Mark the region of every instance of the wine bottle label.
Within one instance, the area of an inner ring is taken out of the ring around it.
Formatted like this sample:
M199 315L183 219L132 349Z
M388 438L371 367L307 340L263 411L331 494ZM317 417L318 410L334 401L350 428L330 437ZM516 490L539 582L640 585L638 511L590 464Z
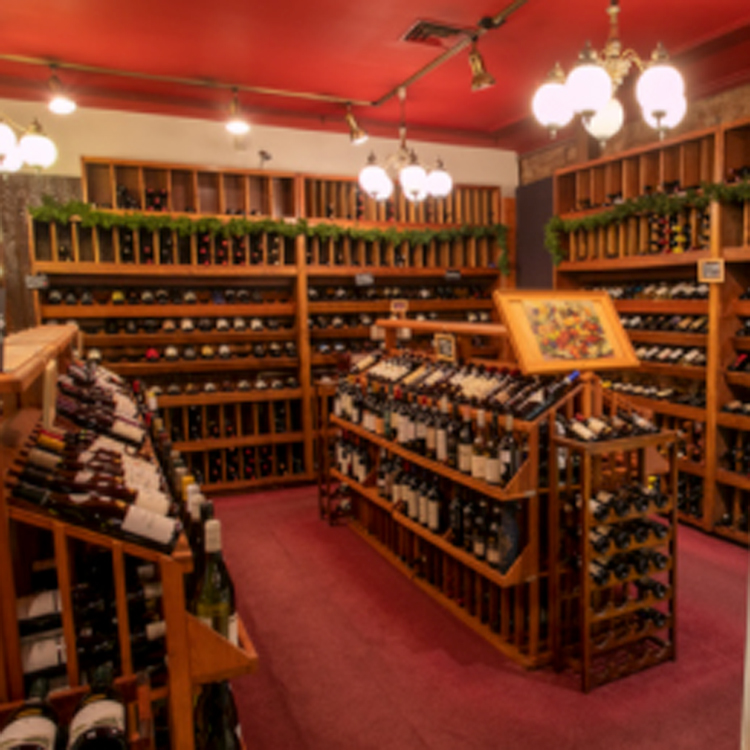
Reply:
M238 625L239 619L237 613L235 612L228 617L227 639L236 647L239 647Z
M338 395L334 401L334 415L339 418L342 416L342 408L341 399Z
M458 470L470 474L472 465L472 446L469 444L460 444L458 454Z
M394 505L399 503L402 498L402 488L401 484L394 483L392 487L392 491L391 495L392 501Z
M164 494L160 492L147 489L139 489L135 502L137 506L163 516L168 514L171 504L169 498Z
M22 597L17 600L16 607L18 620L27 620L54 614L59 614L62 610L61 598L59 590L49 590Z
M419 522L424 525L426 525L428 521L429 514L428 513L428 503L427 496L420 493L418 497L418 510Z
M22 669L25 675L31 673L65 664L67 659L65 639L61 634L53 637L39 638L22 641L20 650Z
M436 451L437 435L437 431L434 426L426 426L425 437L426 447L429 453L433 453Z
M112 425L111 430L114 435L134 444L139 445L144 441L144 431L138 427L127 423L120 419L116 419Z
M480 539L475 539L473 542L473 552L475 556L481 558L485 556L485 544L484 540Z
M440 505L439 501L428 502L428 514L427 523L428 527L431 531L436 532L439 530L439 515Z
M425 440L426 442L427 428L423 421L419 421L416 425L416 438L420 440Z
M571 430L575 435L575 436L585 441L591 441L595 438L595 434L590 430L583 424L576 421L570 423Z
M145 600L153 600L161 598L163 595L163 587L161 582L155 581L147 582L142 585L143 596Z
M595 417L590 417L587 421L587 426L597 437L606 430L608 425L603 421Z
M501 467L505 467L510 465L511 461L511 454L510 450L504 449L499 452L499 459Z
M75 474L73 481L76 484L84 485L92 481L94 475L92 471L86 470L81 470Z
M419 518L419 509L418 496L417 492L413 489L409 487L407 497L407 501L410 519L411 518L415 520Z
M471 476L476 479L482 480L486 480L486 460L484 455L479 455L473 454L471 460Z
M68 748L74 747L79 737L92 729L99 727L106 727L119 733L125 733L125 706L118 701L107 699L93 701L86 705L75 714L70 724Z
M486 458L485 463L485 481L491 484L500 484L501 468L501 463L499 457L494 458Z
M157 640L165 637L166 633L166 621L157 621L155 622L151 622L146 625L145 630L146 638L151 641Z
M129 506L122 522L122 530L152 540L164 545L170 545L178 528L178 521L135 506Z
M40 750L55 750L57 737L57 726L52 720L42 715L20 715L6 727L0 734L0 750L13 750L13 748L20 748L31 747Z
M71 502L77 504L83 504L90 501L91 497L89 493L72 493L67 496L67 499Z
M28 462L44 469L53 470L62 462L62 458L50 452L36 448L32 448L29 453L27 458Z
M436 431L436 456L437 460L443 462L447 461L448 456L447 451L447 434L446 430L441 428Z
M487 547L486 554L486 559L489 564L494 565L499 565L500 561L500 551L498 547L493 545Z

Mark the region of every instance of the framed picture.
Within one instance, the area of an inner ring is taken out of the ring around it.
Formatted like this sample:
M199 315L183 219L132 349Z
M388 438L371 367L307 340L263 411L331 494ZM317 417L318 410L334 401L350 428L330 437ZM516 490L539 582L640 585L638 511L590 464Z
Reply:
M609 295L604 292L564 291L494 291L494 300L508 329L512 345L522 371L527 374L566 372L573 370L601 370L639 367L639 363Z
M723 283L725 278L724 259L701 259L698 264L698 281L701 283Z
M456 362L456 339L453 334L443 333L439 333L434 335L434 347L437 360L443 361Z

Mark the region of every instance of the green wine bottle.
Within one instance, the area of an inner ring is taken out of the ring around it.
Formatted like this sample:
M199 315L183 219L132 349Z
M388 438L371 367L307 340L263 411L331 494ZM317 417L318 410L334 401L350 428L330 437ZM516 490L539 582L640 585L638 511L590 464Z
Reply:
M238 750L242 747L241 740L241 729L239 724L237 710L229 683L225 681L217 683L208 684L203 687L194 712L195 734L195 744L196 750Z
M211 519L205 522L204 533L204 564L196 589L193 607L195 615L234 644L238 646L237 616L236 612L234 586L222 556L221 523L218 519Z

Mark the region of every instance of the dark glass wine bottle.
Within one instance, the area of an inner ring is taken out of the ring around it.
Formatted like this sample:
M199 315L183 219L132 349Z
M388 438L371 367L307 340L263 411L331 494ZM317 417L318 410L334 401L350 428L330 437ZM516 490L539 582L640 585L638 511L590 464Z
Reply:
M82 699L71 721L69 729L68 750L127 750L126 706L112 686L112 665L104 665L94 670L91 680L91 692Z
M22 706L16 709L11 715L0 733L0 747L4 750L56 750L58 741L58 721L56 713L46 701L49 683L46 679L40 678L33 681L29 693L29 697Z

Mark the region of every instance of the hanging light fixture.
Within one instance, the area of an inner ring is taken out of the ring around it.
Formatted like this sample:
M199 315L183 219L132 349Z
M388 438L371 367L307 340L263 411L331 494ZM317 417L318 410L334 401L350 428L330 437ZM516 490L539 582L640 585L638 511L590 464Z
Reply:
M368 140L368 135L366 131L359 126L351 110L351 106L347 104L347 111L345 116L345 120L350 130L350 140L353 145L360 145Z
M13 173L19 171L23 164L23 157L19 146L16 146L3 157L0 160L0 173Z
M469 56L469 64L472 72L471 91L479 91L495 85L495 78L487 72L483 59L477 47L476 38L474 36Z
M391 196L394 188L394 178L398 180L405 197L412 202L419 202L430 196L438 198L446 197L452 188L452 179L439 159L435 168L429 172L420 164L415 151L406 145L405 107L406 89L402 86L398 92L401 109L401 122L399 130L400 145L397 151L385 159L383 166L378 165L376 155L371 152L366 166L359 173L359 185L372 198L379 201L385 200Z
M55 145L42 131L40 123L35 119L20 139L18 147L25 163L32 167L41 168L46 168L52 165L55 161L57 157L57 149Z
M48 109L55 114L62 115L68 115L75 111L77 107L76 103L67 93L56 73L56 65L51 66L52 74L49 83L51 95L48 105Z
M233 90L233 96L230 105L230 114L225 126L227 130L233 135L240 136L248 133L250 129L250 125L244 118L241 113L238 95L238 91L235 87Z
M623 50L619 36L618 18L620 10L618 0L611 0L607 12L610 17L609 37L602 52L596 52L588 41L563 85L563 72L558 63L547 82L537 89L532 102L532 109L537 120L549 130L552 137L570 121L569 110L581 115L584 126L595 137L604 142L621 128L623 120L622 106L613 95L634 66L642 71L635 90L645 121L663 137L667 129L674 127L681 121L687 109L684 82L680 73L670 62L664 47L659 43L650 60L644 62L633 49Z
M6 156L16 148L17 144L17 137L12 127L0 117L0 156Z

